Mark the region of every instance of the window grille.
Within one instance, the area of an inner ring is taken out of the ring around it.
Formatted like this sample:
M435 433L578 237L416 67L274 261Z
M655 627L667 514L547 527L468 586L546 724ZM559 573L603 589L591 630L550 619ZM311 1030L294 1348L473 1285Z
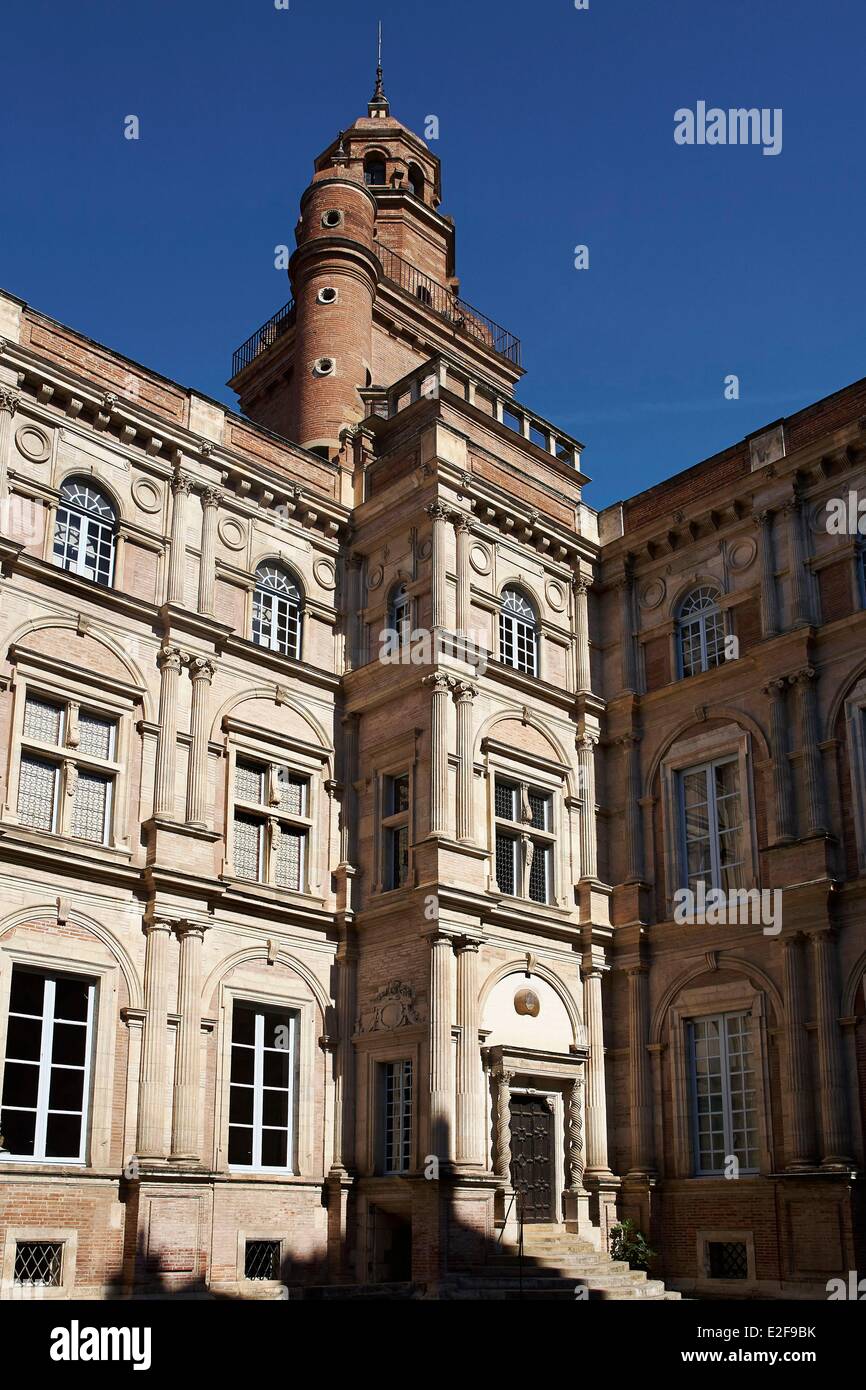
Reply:
M709 1261L709 1277L716 1279L735 1280L746 1279L748 1275L747 1245L743 1242L707 1242Z
M277 1240L247 1240L245 1247L245 1265L244 1276L246 1280L263 1281L279 1280L280 1274L281 1242Z
M279 765L257 763L238 757L235 766L234 854L234 872L239 878L268 883L294 891L303 891L309 821L307 811L309 785L308 780Z
M20 765L17 811L19 822L24 825L47 831L54 831L57 799L58 766L27 754L22 754Z
M116 721L89 710L80 710L76 704L50 701L36 693L28 693L22 723L23 750L20 763L17 805L19 824L100 844L105 843L109 831L112 794L117 769L104 771L88 764L111 764L114 758L117 728ZM58 748L57 762L29 750L27 744L31 742Z
M33 1241L21 1241L16 1244L13 1280L15 1286L48 1288L62 1286L62 1264L63 1242Z

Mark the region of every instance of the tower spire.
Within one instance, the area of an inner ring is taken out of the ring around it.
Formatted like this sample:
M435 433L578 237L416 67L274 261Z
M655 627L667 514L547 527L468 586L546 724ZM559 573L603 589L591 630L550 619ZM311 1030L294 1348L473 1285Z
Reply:
M382 23L380 19L378 26L377 58L376 81L374 93L368 105L368 113L370 117L387 117L390 113L390 105L383 88L382 45Z

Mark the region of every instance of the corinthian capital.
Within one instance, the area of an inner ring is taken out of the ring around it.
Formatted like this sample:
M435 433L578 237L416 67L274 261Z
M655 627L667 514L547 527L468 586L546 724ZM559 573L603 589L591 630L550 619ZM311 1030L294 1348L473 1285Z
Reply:
M0 384L0 411L6 412L11 416L13 416L20 402L20 395L11 387L4 384Z

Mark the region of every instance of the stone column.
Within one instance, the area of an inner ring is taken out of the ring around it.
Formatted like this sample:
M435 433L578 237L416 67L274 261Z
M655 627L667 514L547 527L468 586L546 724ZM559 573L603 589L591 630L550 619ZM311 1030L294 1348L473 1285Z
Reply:
M786 1147L788 1159L787 1168L795 1171L812 1167L814 1154L814 1130L807 1036L803 1021L801 948L799 936L788 936L781 939L783 958L784 1027L786 1062L785 1089L790 1099L790 1133Z
M578 693L587 693L591 691L591 672L588 609L588 592L591 585L591 579L581 574L574 583L575 603L576 651L576 684Z
M430 943L430 1053L429 1072L431 1153L437 1156L442 1164L449 1161L454 1147L453 1130L452 1017L451 965L452 945L450 938L435 932L428 938Z
M636 677L634 629L633 572L630 562L625 562L623 576L619 584L620 602L622 672L622 691L633 693L636 689Z
M348 558L345 566L346 582L346 618L345 669L350 671L363 664L361 634L362 622L360 614L364 606L362 599L362 572L365 558L354 551Z
M584 972L584 994L585 1018L590 1055L587 1064L586 1107L587 1144L587 1160L586 1175L595 1178L611 1177L608 1159L605 1070L604 1057L605 1052L602 1007L602 978L604 967L593 963Z
M359 714L353 713L342 717L343 745L341 762L343 789L341 808L340 835L340 863L352 865L356 863L356 842L357 820L356 794L354 785L357 773L357 755Z
M183 604L185 597L186 573L186 502L192 488L192 479L178 468L174 472L171 485L173 499L171 521L168 584L168 603Z
M10 386L0 382L0 498L5 497L8 490L7 483L9 458L11 449L12 427L12 421L20 400L19 394Z
M771 701L771 741L773 764L773 779L776 820L776 842L787 842L795 839L794 802L790 764L788 759L787 726L785 694L787 687L786 678L778 678L770 681L761 688Z
M471 519L463 512L453 514L452 518L456 533L456 575L457 579L456 600L456 628L463 636L468 636L471 619L471 570L469 558L471 539Z
M494 1073L495 1095L493 1147L493 1168L495 1176L506 1189L511 1189L511 1173L510 1088L514 1073L500 1065Z
M479 942L463 937L455 946L457 961L457 1020L460 1030L457 1046L457 1128L456 1155L458 1162L481 1164L483 1160L480 1148L481 1074L480 1062L477 965Z
M817 672L808 666L789 678L799 691L802 779L807 831L809 835L824 835L828 834L822 756L818 744L818 725L816 691Z
M424 678L424 682L432 689L430 834L446 834L448 829L448 704L451 687L451 679L443 674L439 673Z
M778 621L773 548L772 525L773 514L767 509L754 514L753 520L758 531L758 540L761 588L761 609L762 633L764 637L771 637L778 634Z
M333 1172L349 1172L354 1166L354 1049L352 1037L355 1026L357 961L358 955L354 932L348 923L341 928L341 937L336 959L337 973L337 996L338 1040L334 1086L334 1113Z
M432 575L432 625L434 629L447 627L447 582L446 559L446 539L448 512L445 506L439 502L435 502L426 509L432 520L432 553L431 557Z
M595 878L597 874L597 851L595 813L596 802L594 752L598 739L596 734L585 732L577 737L579 785L582 807L579 824L580 878Z
M145 1016L144 1020L138 1106L137 1155L143 1158L165 1158L166 1055L169 971L169 949L172 923L167 919L156 917L144 924L146 943L144 979Z
M788 520L789 564L791 576L792 627L811 625L813 618L811 592L806 568L807 556L804 540L804 526L803 501L799 493L795 492L793 497L786 505L784 510Z
M186 820L188 824L203 828L208 825L208 755L210 712L210 693L215 667L211 661L202 657L188 657L188 665L192 688L191 711L191 745L187 781Z
M171 1155L173 1161L200 1161L199 1129L201 1003L201 960L205 926L182 921L174 925L179 941L178 1009L179 1019L175 1061Z
M178 684L182 663L182 655L179 647L165 646L160 651L157 659L161 677L159 709L159 727L157 747L155 778L154 815L174 819L175 807Z
M631 1146L632 1150L630 1178L647 1176L653 1171L652 1116L652 1089L648 1051L649 1033L648 966L641 964L628 970L629 990L629 1045Z
M458 761L456 823L457 838L463 843L473 841L473 723L473 701L478 692L471 684L457 681L454 686L457 717L457 755Z
M830 929L815 931L811 936L811 949L816 1005L819 1085L818 1090L821 1137L820 1150L822 1167L835 1168L848 1167L852 1163L842 1042L839 1021L840 1002L836 976L835 935Z
M623 752L624 770L626 850L627 882L640 883L644 877L644 863L641 803L641 780L639 750L640 735L632 731L617 740Z
M202 494L202 506L203 510L201 550L198 593L198 612L212 616L214 609L216 551L216 529L222 494L218 488L207 487Z
M567 1110L568 1146L568 1191L582 1197L585 1192L583 1181L585 1162L584 1154L582 1109L583 1091L583 1076L581 1071L572 1082L568 1094Z

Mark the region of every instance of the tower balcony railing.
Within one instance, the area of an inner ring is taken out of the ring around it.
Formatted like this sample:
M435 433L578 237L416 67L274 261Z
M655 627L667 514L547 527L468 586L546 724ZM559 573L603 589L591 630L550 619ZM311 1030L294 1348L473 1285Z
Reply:
M233 354L232 365L232 377L234 377L254 360L293 325L295 321L295 300L291 299L248 338Z
M377 251L386 278L428 307L449 324L483 346L506 358L517 367L521 366L521 340L490 318L474 308L448 288L420 271L413 265L388 247L378 244Z

